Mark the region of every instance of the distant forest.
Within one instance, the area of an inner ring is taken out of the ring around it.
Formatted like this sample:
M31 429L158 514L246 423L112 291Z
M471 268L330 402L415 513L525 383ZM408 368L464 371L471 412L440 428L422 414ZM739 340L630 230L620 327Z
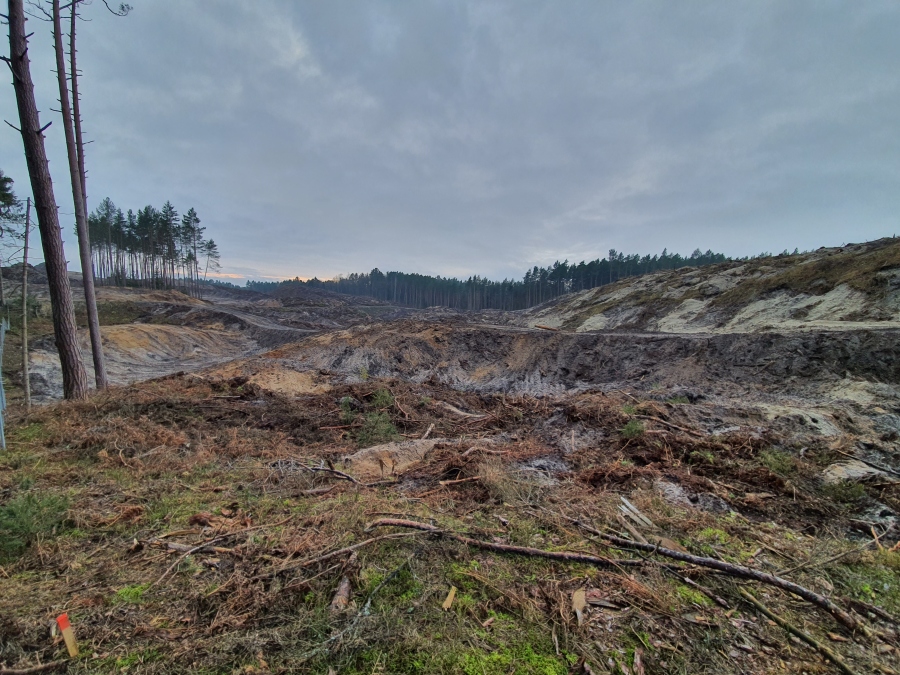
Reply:
M193 207L180 217L173 205L168 201L159 209L149 205L135 212L130 209L125 213L106 197L89 217L88 224L93 255L95 279L98 284L166 289L178 289L195 296L200 296L201 279L205 280L209 272L218 271L220 255L215 241L204 237L205 229Z
M688 257L669 253L664 249L660 255L628 255L611 249L607 258L571 264L566 260L547 267L536 267L526 272L522 280L495 281L476 276L464 280L398 272L383 273L377 267L368 273L356 273L325 281L314 278L306 281L297 278L280 282L247 281L246 288L265 293L294 286L320 289L346 294L370 297L395 304L417 308L444 306L464 310L498 309L505 310L525 309L566 294L609 284L624 278L690 266L696 267L737 260L720 253L695 251ZM764 252L760 257L772 255Z

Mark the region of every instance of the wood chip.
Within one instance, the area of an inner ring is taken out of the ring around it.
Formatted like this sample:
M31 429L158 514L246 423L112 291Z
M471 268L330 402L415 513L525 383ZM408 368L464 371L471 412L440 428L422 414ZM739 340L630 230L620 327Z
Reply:
M827 633L829 638L833 641L838 642L849 642L848 639L838 634L831 632Z
M452 586L445 600L442 605L443 611L449 611L452 606L455 596L457 592L457 587Z
M578 589L573 593L572 600L572 608L576 615L578 624L579 626L583 625L584 619L583 612L587 604L585 590L583 589Z

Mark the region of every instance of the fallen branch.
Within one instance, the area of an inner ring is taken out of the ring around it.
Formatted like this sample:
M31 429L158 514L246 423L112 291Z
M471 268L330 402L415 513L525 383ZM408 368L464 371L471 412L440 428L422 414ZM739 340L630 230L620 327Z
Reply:
M471 482L480 480L482 478L479 476L472 477L464 478L460 479L439 481L439 485L444 486L453 485L463 483Z
M869 628L854 618L829 599L793 582L761 571L711 558L697 556L649 544L644 544L604 533L576 519L561 516L566 520L599 537L617 548L651 553L688 563L717 570L736 577L754 580L788 591L829 612L840 622L852 630L861 632L870 640L876 636Z
M163 581L181 562L189 556L211 546L216 543L229 537L250 532L268 527L276 527L285 524L291 519L287 518L277 523L258 525L218 536L191 548L186 551L174 562L165 571L160 577L147 588L148 591L153 588Z
M842 455L860 462L885 473L892 474L896 476L900 476L900 472L878 463L865 459L853 454L845 452L839 449L835 449L836 452Z
M847 675L857 675L855 671L835 652L806 633L773 613L758 600L744 589L739 589L740 595L748 602L769 619L775 622L785 630L802 640L817 650Z
M280 568L271 573L255 577L253 580L265 579L278 574L289 572L316 564L349 553L351 553L371 544L384 540L415 536L415 533L396 533L371 538L350 546L340 549L309 559L300 562L294 565Z
M67 667L69 662L65 660L60 660L26 668L12 669L0 668L0 675L30 675L33 673L38 673L51 671Z
M229 554L234 553L234 549L214 546L203 546L198 549L189 545L176 543L177 542L150 542L154 545L158 544L158 545L170 550L183 553L191 551L200 552L212 552L220 554Z
M311 467L299 462L296 464L301 468L309 471L315 473L319 472L323 473L327 473L351 482L358 485L363 485L357 479L346 473L335 469L324 467Z
M845 596L842 600L853 609L863 615L870 613L889 623L900 626L900 621L895 617L883 609L874 605Z
M478 446L472 446L458 457L463 458L467 457L477 451L487 454L492 455L502 455L506 454L506 451L493 450L482 448Z
M679 426L656 417L647 415L633 415L637 418L651 420L669 427L695 436L699 438L705 438L705 435L699 432Z
M571 552L555 552L527 547L492 543L474 539L453 533L431 525L415 521L386 518L374 521L366 528L366 532L379 527L398 527L418 530L442 536L473 547L500 553L507 553L567 562L582 563L600 567L606 567L619 568L623 566L641 566L647 563L641 560L621 560Z

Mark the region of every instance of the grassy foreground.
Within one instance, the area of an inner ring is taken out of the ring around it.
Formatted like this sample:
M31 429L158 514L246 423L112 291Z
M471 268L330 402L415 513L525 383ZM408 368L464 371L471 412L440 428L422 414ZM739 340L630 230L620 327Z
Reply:
M0 667L25 667L66 657L64 645L47 628L54 616L68 611L82 654L65 665L70 673L462 673L470 675L597 673L839 673L819 652L764 617L740 593L746 590L780 617L835 651L858 673L898 671L896 617L900 612L900 555L890 547L896 536L874 541L870 532L848 540L857 504L876 495L883 504L896 502L895 486L824 488L816 480L820 467L835 457L827 446L807 448L802 456L772 437L700 437L654 424L646 418L674 419L686 401L654 402L600 394L538 399L464 394L443 387L371 380L318 395L283 398L260 391L240 379L212 382L197 376L178 376L97 395L86 401L11 412L8 453L0 455ZM882 637L855 636L832 616L781 590L653 556L612 549L565 518L588 521L594 528L776 573L835 600ZM393 528L367 529L380 517L420 521L488 543L591 554L621 561L602 567L486 551L435 535ZM376 479L353 482L355 467L341 460L363 446L422 437L433 424L429 437L442 439L400 473L386 454ZM663 498L664 484L725 500L739 511L708 509ZM623 495L652 525L621 514ZM451 587L458 589L450 607L442 608Z

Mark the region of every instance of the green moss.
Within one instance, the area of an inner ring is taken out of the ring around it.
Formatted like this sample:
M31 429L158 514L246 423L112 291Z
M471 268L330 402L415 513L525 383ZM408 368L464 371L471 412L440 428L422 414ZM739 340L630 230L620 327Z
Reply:
M675 405L678 404L690 404L690 400L685 396L676 396L668 399L667 403Z
M356 416L352 406L353 398L348 396L346 396L340 399L341 421L344 424L351 424L354 420Z
M859 561L853 564L844 564L832 571L832 579L845 589L847 595L882 607L887 611L895 614L900 612L900 563L895 560L896 554L885 551L865 553Z
M710 527L702 530L695 537L702 542L713 544L727 544L730 540L730 536L722 530Z
M865 498L867 494L864 486L860 483L842 482L824 485L820 488L820 492L826 497L836 502L843 504L854 504Z
M568 671L567 663L558 657L536 653L530 645L517 648L505 648L490 653L479 650L474 650L461 655L459 663L465 675L506 675L511 672L540 675L565 675Z
M144 592L149 588L149 584L139 584L124 587L118 590L114 597L114 603L121 603L138 604L142 602Z
M690 604L702 606L707 606L712 604L710 600L702 593L690 587L683 585L679 585L675 588L677 593L680 598Z

